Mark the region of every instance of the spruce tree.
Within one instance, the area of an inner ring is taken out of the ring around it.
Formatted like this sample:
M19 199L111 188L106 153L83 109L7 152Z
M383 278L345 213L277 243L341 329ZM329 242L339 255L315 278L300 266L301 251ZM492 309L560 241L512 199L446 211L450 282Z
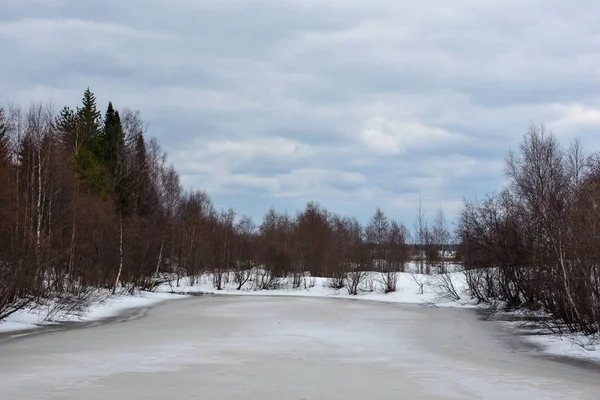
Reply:
M75 146L77 171L84 184L83 188L90 193L104 197L110 193L110 177L109 172L103 162L98 156L99 150L99 137L101 130L101 116L97 108L95 96L88 87L85 91L82 100L82 106L77 108L75 123L75 141L71 143ZM72 114L68 110L64 110L65 128L70 128Z
M129 214L135 206L135 178L133 172L128 166L124 132L118 111L114 109L112 102L109 102L104 119L104 123L99 135L96 148L96 153L98 158L103 164L111 176L113 196L118 213L124 216Z
M144 137L141 132L136 138L135 149L135 189L135 207L138 214L143 217L150 217L155 214L159 207L159 201L157 192L150 175L149 164L147 157L147 152Z
M125 163L124 156L124 135L118 111L114 110L112 102L109 102L104 121L104 125L99 137L97 152L99 158L105 165L115 180L117 180Z
M77 126L81 144L87 146L88 149L95 152L95 147L97 144L98 136L100 132L101 122L101 115L97 108L95 95L90 91L89 86L85 91L82 100L82 106L77 109Z
M61 140L65 147L75 153L79 147L81 145L77 127L78 123L78 118L74 111L69 107L65 106L61 111L56 121L56 126L60 136Z

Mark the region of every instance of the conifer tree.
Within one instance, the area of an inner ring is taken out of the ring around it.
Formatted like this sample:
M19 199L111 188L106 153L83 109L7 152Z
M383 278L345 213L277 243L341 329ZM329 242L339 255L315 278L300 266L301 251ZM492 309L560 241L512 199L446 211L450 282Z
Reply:
M78 126L78 119L76 113L70 107L66 106L61 110L56 122L56 127L62 142L68 150L75 154L81 144L77 124Z
M123 131L118 111L114 110L112 102L109 102L107 110L105 114L104 125L99 137L98 144L98 157L105 165L113 177L117 177L123 165L124 143Z
M157 189L152 179L150 172L150 164L147 155L147 151L144 136L141 132L136 138L135 147L135 177L135 204L136 212L141 216L146 218L155 216L160 207Z
M97 108L95 95L90 91L89 86L85 91L82 100L82 106L77 109L77 125L81 142L81 144L86 146L93 151L93 147L97 144L97 140L100 132L101 124L101 115Z
M82 106L77 109L75 126L76 130L75 137L78 139L74 142L76 154L76 160L77 172L84 183L83 187L87 192L105 197L109 194L110 186L110 176L106 167L98 158L98 150L100 130L101 126L100 121L100 113L97 109L96 100L95 96L88 87L85 91L82 100ZM61 113L61 118L64 116L64 127L68 128L72 127L71 114L68 110L63 110L65 114Z

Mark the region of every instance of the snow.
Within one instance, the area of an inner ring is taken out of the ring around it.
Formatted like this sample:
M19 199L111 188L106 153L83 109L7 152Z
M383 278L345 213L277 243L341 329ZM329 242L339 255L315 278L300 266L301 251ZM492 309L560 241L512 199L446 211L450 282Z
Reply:
M519 336L525 343L530 343L545 354L551 356L576 358L582 360L600 363L600 335L585 335L581 333L570 333L566 332L561 334L550 330L533 322L524 322L518 318L521 317L535 315L545 317L546 315L539 313L535 314L530 312L518 311L510 311L512 312L501 313L498 318L510 331ZM511 320L502 316L514 316L517 320Z
M598 338L588 337L581 335L569 335L565 336L555 335L528 335L523 337L528 341L540 347L545 353L550 355L572 357L589 361L600 362L600 348Z
M167 293L153 292L142 292L132 296L126 296L111 297L105 302L96 307L93 307L89 313L84 317L88 320L99 320L116 316L127 310L153 306L159 303L169 300L181 299L181 296Z
M366 278L359 287L359 293L351 296L346 288L334 289L329 287L328 278L305 278L300 288L292 289L289 280L285 282L282 288L271 290L255 290L251 287L251 283L247 283L241 290L236 290L237 286L234 282L225 283L221 291L214 288L211 275L204 275L199 278L197 283L191 284L189 279L182 279L179 286L174 282L161 285L157 291L169 293L198 294L227 295L254 296L287 296L320 297L375 301L392 303L423 304L435 305L439 307L475 307L466 297L458 301L446 298L436 289L435 280L435 275L423 275L407 273L398 273L397 291L385 294L379 273L368 273ZM450 276L460 295L464 293L466 286L460 273L451 273ZM423 284L423 294L419 293L419 286L418 282Z
M98 321L117 316L127 311L137 309L147 308L168 300L179 299L187 297L178 294L174 294L157 292L139 292L133 295L111 295L107 292L99 291L95 295L96 300L83 312L75 314L54 314L52 303L22 310L11 315L6 319L0 323L0 333L23 331L54 325L67 322L89 322Z
M31 329L38 327L40 323L40 316L36 313L31 310L23 310L10 316L0 324L0 332L10 332Z

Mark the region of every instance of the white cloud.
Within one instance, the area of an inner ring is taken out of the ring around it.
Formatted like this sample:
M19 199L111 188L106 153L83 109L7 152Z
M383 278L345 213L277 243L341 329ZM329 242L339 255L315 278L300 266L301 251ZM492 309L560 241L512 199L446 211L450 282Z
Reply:
M439 128L426 126L417 121L409 122L403 122L390 120L386 120L382 118L373 118L367 122L360 136L362 143L372 150L384 154L399 154L409 150L423 150L442 149L450 143L467 143L467 137Z
M378 152L383 153L397 154L403 152L405 148L400 134L394 132L386 131L381 127L369 127L362 130L361 138L367 147Z
M566 125L575 124L591 124L600 125L600 108L589 107L579 104L573 104L571 105L559 105L558 108L562 114L557 123L562 123Z

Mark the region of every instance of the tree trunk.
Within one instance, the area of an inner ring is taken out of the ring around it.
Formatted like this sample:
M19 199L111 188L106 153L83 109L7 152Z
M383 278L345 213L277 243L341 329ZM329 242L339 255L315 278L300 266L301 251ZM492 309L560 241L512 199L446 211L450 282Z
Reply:
M123 266L123 218L120 214L119 225L120 232L119 237L119 267L113 288L112 295L116 294L117 287L119 283L122 272Z
M571 288L569 284L569 279L566 265L565 264L565 259L564 252L561 239L559 239L557 247L555 243L555 250L557 251L559 258L559 263L561 267L563 280L564 289L570 306L577 319L576 323L580 325L583 329L587 329L587 326L584 326L584 322L580 315L579 310L575 301L572 295ZM559 229L559 236L561 233ZM570 320L569 323L573 323Z
M155 277L158 278L159 274L159 270L162 260L162 256L164 244L165 236L163 231L162 239L161 240L161 244L158 257L155 274Z
M36 243L35 252L36 262L39 266L39 255L41 243L41 237L42 215L42 171L41 150L38 150L38 155L37 182L38 186L37 190L36 213Z

